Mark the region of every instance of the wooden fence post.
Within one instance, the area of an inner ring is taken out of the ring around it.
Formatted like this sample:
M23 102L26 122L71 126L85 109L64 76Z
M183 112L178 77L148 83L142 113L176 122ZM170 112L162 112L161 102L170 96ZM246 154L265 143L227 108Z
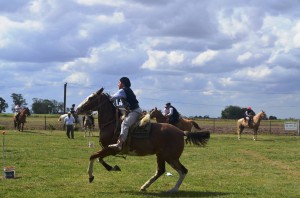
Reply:
M46 124L46 115L44 116L45 120L45 131L47 129Z

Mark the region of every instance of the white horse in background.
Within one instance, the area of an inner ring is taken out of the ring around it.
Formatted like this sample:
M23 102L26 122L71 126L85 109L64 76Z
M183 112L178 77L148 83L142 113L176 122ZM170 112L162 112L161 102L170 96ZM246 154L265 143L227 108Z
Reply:
M79 124L80 128L82 129L83 128L83 124L82 119L83 121L83 116L82 115L78 115L77 118L77 123L75 124ZM63 126L65 127L64 119L68 116L68 114L64 114L60 116L58 120L58 121L62 122ZM71 115L72 117L74 116L72 115Z
M92 119L95 119L91 117L92 116L86 115L84 116L83 117L83 126L85 133L84 137L87 137L87 132L89 137L91 136L92 138L93 134L94 127Z

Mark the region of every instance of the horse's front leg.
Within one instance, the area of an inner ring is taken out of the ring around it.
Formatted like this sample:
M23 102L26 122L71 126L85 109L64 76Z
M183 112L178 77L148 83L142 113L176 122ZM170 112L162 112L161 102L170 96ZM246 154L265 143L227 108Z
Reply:
M237 130L238 138L239 141L241 137L241 134L244 128L240 126L239 126Z
M95 159L90 159L88 168L89 180L90 184L94 179L93 172L93 166Z
M111 171L121 171L120 167L117 165L116 165L113 167L106 163L103 159L104 158L98 158L99 163L100 163L104 166L106 170Z
M92 182L94 180L93 171L93 166L95 159L97 159L98 158L100 163L108 170L110 171L115 170L120 170L120 169L117 165L113 167L112 167L105 162L104 162L103 158L110 155L115 155L116 153L112 149L104 148L98 152L91 155L90 157L88 169L89 178L89 182Z
M253 140L256 141L257 139L257 130L254 129Z

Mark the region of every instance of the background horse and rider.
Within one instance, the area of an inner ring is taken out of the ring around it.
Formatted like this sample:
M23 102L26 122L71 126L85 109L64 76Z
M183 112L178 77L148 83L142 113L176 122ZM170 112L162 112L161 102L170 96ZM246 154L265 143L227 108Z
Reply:
M237 122L237 129L238 139L240 140L241 133L243 132L244 128L248 128L253 129L253 139L254 141L257 140L257 135L261 120L264 119L268 118L267 117L266 113L263 111L262 111L257 114L258 115L253 116L253 117L252 121L249 122L243 118L239 119Z
M26 121L26 116L30 116L31 115L30 111L27 107L22 110L21 111L19 114L14 116L13 121L14 119L14 124L15 130L18 129L18 131L22 131L23 132L24 125Z
M83 128L83 121L82 123L83 119L83 116L81 115L77 115L76 125L79 125L82 130ZM59 116L58 121L59 121L63 124L63 128L65 128L65 126L64 119L69 115L67 114L63 114ZM73 116L72 114L71 116Z
M204 133L198 132L190 133L192 132L185 132L174 126L166 123L153 123L147 122L150 126L149 128L144 126L144 131L142 136L130 131L127 139L120 153L115 149L107 147L111 144L116 143L120 132L120 127L121 123L119 111L110 100L110 95L103 93L103 88L102 88L84 100L78 107L76 111L77 114L83 114L88 111L98 111L98 123L100 131L99 139L102 149L91 155L88 168L89 179L90 183L94 180L93 169L94 160L98 159L101 164L109 171L120 170L118 166L112 167L104 161L104 158L111 155L121 154L125 154L137 156L156 155L157 159L157 171L139 190L144 191L166 171L165 163L168 163L172 168L178 172L179 178L176 184L169 192L177 192L188 171L181 163L179 159L184 149L184 137L187 136L191 139L194 144L200 146L204 146L207 142L210 136L209 132ZM149 130L145 130L146 127Z
M192 131L193 128L197 130L201 130L200 126L195 122L195 121L184 118L183 119L180 115L179 122L175 124L175 126L184 131ZM161 111L156 108L158 107L155 107L150 113L150 117L151 119L155 118L158 123L168 123L167 119L168 118L164 116Z
M94 123L92 115L85 114L83 117L83 126L85 133L84 137L87 137L87 132L88 134L88 136L91 137L93 136L94 124Z

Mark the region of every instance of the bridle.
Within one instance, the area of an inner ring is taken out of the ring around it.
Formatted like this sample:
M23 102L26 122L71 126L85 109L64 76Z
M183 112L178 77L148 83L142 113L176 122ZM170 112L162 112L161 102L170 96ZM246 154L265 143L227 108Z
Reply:
M118 117L118 111L116 111L115 120L114 118L111 120L105 123L101 124L99 124L100 131L101 130L102 130L106 127L114 123L115 121L116 125L116 126L114 130L114 133L115 135L118 127L119 120ZM100 113L100 108L108 102L110 101L108 100L104 100L106 101L100 102L101 103L97 105L95 109L97 109Z

